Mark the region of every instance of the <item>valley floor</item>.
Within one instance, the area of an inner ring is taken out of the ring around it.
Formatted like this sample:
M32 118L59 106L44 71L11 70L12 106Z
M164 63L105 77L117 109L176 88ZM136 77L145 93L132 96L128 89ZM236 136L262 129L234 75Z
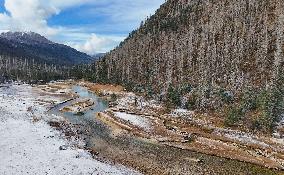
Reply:
M207 174L212 175L228 174L259 175L283 174L283 139L253 135L216 126L210 122L210 116L196 117L194 112L181 109L166 111L162 105L153 100L148 100L134 93L124 91L123 86L101 85L85 82L65 81L67 82L57 82L39 86L17 85L1 86L0 91L0 175L45 174L63 175L75 174L139 174L138 172L151 175L174 174L202 175ZM102 100L96 101L90 94L99 94ZM102 101L111 101L108 108L103 106ZM74 90L74 86L78 86L86 90L80 92L80 88ZM94 112L100 106L99 113ZM283 127L281 122L278 127Z
M218 117L210 116L210 114L200 114L195 112L182 109L168 109L162 104L154 100L146 99L138 94L124 91L122 87L110 85L98 85L90 83L85 83L84 86L106 98L111 99L116 93L116 100L112 103L110 108L105 111L98 114L97 118L110 127L113 133L117 138L128 134L133 134L138 138L142 138L153 144L180 149L184 151L185 156L175 157L176 161L183 161L181 164L192 166L194 161L199 166L212 172L201 171L192 173L193 174L201 173L210 174L226 174L226 171L232 174L248 174L252 173L261 174L270 174L256 170L261 169L248 164L240 164L235 161L230 161L227 159L250 163L273 169L283 170L280 174L283 174L284 166L284 148L283 135L282 131L284 127L284 120L278 123L278 125L273 136L253 133L227 128L221 125L216 124ZM204 153L198 156L192 156L192 152ZM203 163L212 165L206 166L202 165ZM245 165L246 169L240 168ZM192 163L185 163L189 160ZM174 154L178 154L173 150ZM212 164L213 160L216 164ZM163 153L159 156L165 155Z
M63 175L72 174L76 175L83 174L139 174L134 171L119 165L112 165L95 160L87 151L78 148L78 145L84 144L80 140L76 139L72 140L66 140L59 131L55 130L48 125L46 122L64 120L60 117L46 114L46 110L47 100L56 102L63 99L53 97L48 100L48 96L41 96L32 90L32 87L27 85L11 85L11 86L0 87L0 175L17 175L32 174L36 175L40 174Z

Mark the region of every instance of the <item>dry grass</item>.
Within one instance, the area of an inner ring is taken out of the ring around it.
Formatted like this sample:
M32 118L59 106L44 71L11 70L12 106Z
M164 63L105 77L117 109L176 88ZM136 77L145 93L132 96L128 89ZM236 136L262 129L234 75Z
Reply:
M96 84L88 82L84 82L86 83L84 85L91 91L96 92L94 93L99 93L103 91L107 91L115 93L119 93L124 91L125 88L122 86L118 85L114 85L106 84L107 85L100 84Z

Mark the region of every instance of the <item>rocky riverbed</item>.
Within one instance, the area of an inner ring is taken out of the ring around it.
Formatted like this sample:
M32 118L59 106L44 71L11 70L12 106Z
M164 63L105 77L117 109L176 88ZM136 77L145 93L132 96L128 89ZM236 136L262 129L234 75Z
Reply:
M204 116L202 117L194 112L182 109L174 109L166 113L166 108L153 100L146 100L142 97L131 93L121 92L116 95L120 97L116 101L114 107L110 108L105 112L98 114L101 120L108 124L113 123L135 135L144 138L166 145L182 149L200 152L206 154L248 162L260 165L269 168L283 170L284 168L284 150L283 135L279 133L277 137L265 135L258 135L237 130L230 129L214 125L214 123L210 122L210 116ZM281 121L278 128L275 132L281 128ZM115 92L109 92L105 94L111 94Z
M4 149L0 151L6 162L0 165L0 173L29 174L36 172L54 174L135 174L139 172L143 174L249 174L281 174L281 154L282 144L281 139L273 137L271 142L267 142L268 138L218 127L201 117L196 117L194 112L181 109L166 111L162 105L153 100L147 100L136 94L124 91L124 87L109 85L99 85L91 83L69 81L71 82L57 82L45 85L32 87L28 85L11 85L6 89L1 87L0 96L2 101L0 109L4 115L1 119L1 136L0 143ZM35 155L37 162L41 162L41 166L31 165L20 160L32 160ZM84 106L83 115L76 115L78 107ZM267 145L276 153L271 156L267 150ZM17 159L12 152L17 152L24 156ZM105 100L110 101L110 108L105 107ZM8 134L13 130L17 131L10 138ZM60 110L68 107L75 110L68 111ZM100 95L102 98L97 97L93 92ZM22 127L17 127L20 123L24 123ZM43 156L48 153L47 157Z
M119 149L129 152L133 152L133 156L137 159L143 159L143 163L135 164L132 158L118 153L116 157L123 157L120 161L130 165L133 164L141 171L149 174L153 173L147 167L152 167L155 173L175 174L177 172L183 174L226 174L228 171L231 174L249 174L253 172L260 174L278 173L278 171L273 172L273 170L279 170L280 175L283 168L283 145L282 138L262 135L257 135L236 130L229 129L215 125L211 120L210 116L203 116L192 111L188 111L183 109L173 109L169 111L162 105L154 100L147 100L143 97L133 93L124 91L122 87L110 85L95 85L91 83L86 83L82 85L99 94L104 98L109 99L115 94L116 98L112 103L111 107L104 112L98 114L96 118L109 127L113 137L116 142L119 140L126 145L133 145L133 149L124 150L124 147ZM113 152L109 150L108 156L112 157ZM143 152L145 156L138 154L136 152ZM168 155L169 149L174 155ZM197 167L189 170L187 167ZM193 161L183 161L185 160L195 160ZM154 152L148 149L154 149ZM263 167L265 167L272 169L270 170ZM200 170L201 166L204 170Z
M23 85L9 84L0 88L0 154L1 158L0 163L0 175L45 174L52 174L56 175L71 174L77 175L82 174L140 174L135 171L118 164L106 163L93 159L92 154L84 149L85 142L78 137L73 136L67 139L61 130L57 130L48 124L55 123L68 123L63 117L50 114L47 113L48 108L54 104L64 101L69 96L67 91L58 91L48 92L43 90L42 87L32 87L28 85Z

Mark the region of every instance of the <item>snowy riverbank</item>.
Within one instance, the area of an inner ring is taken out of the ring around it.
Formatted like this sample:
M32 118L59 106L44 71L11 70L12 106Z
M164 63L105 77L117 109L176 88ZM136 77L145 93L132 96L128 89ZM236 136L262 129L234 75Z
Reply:
M60 132L55 130L48 125L46 121L55 120L64 120L58 116L48 115L44 113L46 109L40 101L42 101L40 95L33 91L32 87L27 85L13 85L7 88L5 87L0 88L0 157L0 175L45 174L54 174L54 175L69 174L135 174L135 172L119 165L111 165L94 160L88 152L72 146L67 146L67 150L60 150L59 148L66 145L73 145L61 136Z

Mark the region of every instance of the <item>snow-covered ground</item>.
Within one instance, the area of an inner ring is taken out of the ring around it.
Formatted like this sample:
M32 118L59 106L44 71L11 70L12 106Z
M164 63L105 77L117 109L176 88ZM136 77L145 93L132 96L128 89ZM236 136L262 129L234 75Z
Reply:
M91 155L86 151L73 147L67 147L67 150L59 150L60 146L70 145L69 141L60 136L60 133L49 126L46 121L53 120L64 120L60 117L52 115L44 114L45 107L39 105L37 101L38 96L33 92L32 87L25 85L14 85L9 88L0 88L0 170L0 174L3 175L46 174L57 175L104 174L138 174L138 173L123 166L119 165L111 165L92 159ZM39 121L33 119L39 117Z
M194 116L194 111L190 111L185 109L176 109L172 111L170 115L173 117L181 117L189 119L192 119L193 114Z
M114 112L114 115L119 118L123 120L127 121L132 124L134 125L145 129L148 130L151 128L151 122L147 119L143 117L137 115L124 113L125 112Z
M161 109L162 107L163 106L156 101L154 100L146 100L144 97L133 94L135 93L130 92L128 93L124 93L124 97L118 99L117 104L118 102L117 108L129 108L129 107L134 105L136 109L138 109L142 112L146 110L149 111L151 110L149 109ZM136 105L135 103L136 100Z

